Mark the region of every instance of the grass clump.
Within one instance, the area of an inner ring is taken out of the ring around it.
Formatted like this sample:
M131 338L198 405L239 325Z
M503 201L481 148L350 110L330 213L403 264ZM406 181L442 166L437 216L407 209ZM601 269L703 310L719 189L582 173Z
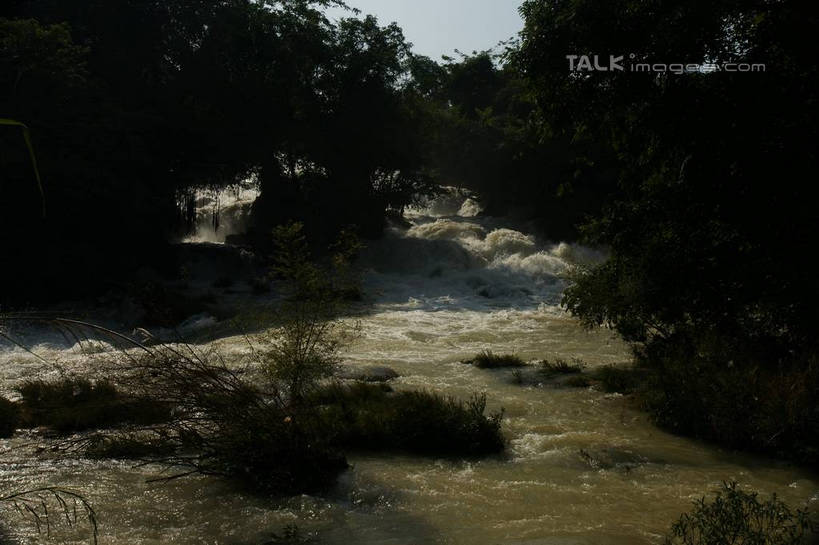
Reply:
M311 400L320 407L320 426L326 429L333 443L344 448L378 451L397 451L439 456L479 456L501 452L506 445L500 430L503 411L486 415L486 395L474 395L466 402L449 397L423 391L410 391L394 392L386 385L355 384L351 385L331 385L317 392Z
M553 360L543 360L539 365L538 370L540 374L547 376L579 374L583 372L583 364L577 360L570 363L560 357Z
M724 483L712 502L708 502L703 498L695 502L695 508L689 513L683 514L678 521L672 524L670 535L666 538L665 545L724 545L737 544L760 545L799 545L805 542L805 538L816 531L808 516L807 510L792 510L774 495L768 500L760 501L757 493L751 493L740 490L735 482Z
M519 356L510 354L495 354L490 350L485 350L478 354L473 358L469 360L465 360L464 363L470 364L476 367L484 369L511 368L525 367L527 364Z
M0 438L4 438L11 437L18 426L19 422L19 408L16 404L0 396Z
M99 381L94 383L87 379L71 379L67 378L55 382L35 381L26 382L17 389L22 397L21 406L23 423L29 426L46 426L62 433L116 426L122 424L151 424L168 419L168 407L151 400L125 395L118 391L114 385L106 381Z
M617 393L628 394L633 393L639 389L644 383L644 374L638 370L630 367L619 367L612 365L606 365L595 370L593 375L595 379L599 381L600 386L603 391L609 393Z

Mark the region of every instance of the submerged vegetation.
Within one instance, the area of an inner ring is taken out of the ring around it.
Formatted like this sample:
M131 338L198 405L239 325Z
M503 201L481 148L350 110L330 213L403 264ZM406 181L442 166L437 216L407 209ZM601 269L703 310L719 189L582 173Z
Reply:
M334 385L320 389L310 400L318 409L319 424L338 446L360 450L403 452L437 456L474 457L502 452L505 447L505 440L501 432L502 411L486 415L486 395L475 395L465 403L450 397L422 391L392 391L388 386L359 383L351 385Z
M610 365L606 365L596 369L593 375L600 383L602 390L609 393L617 393L628 394L632 393L644 382L645 374L635 369L631 366L626 367Z
M583 364L579 361L574 361L571 363L561 358L556 358L552 360L546 359L538 363L538 372L545 377L549 377L557 375L575 375L583 372Z
M470 360L466 360L462 363L470 364L476 367L484 369L509 368L525 367L528 364L518 356L510 354L495 354L489 350L485 350L478 354Z
M169 418L169 408L153 400L124 395L110 382L104 381L93 383L89 379L64 379L54 382L34 381L26 382L17 388L22 398L19 407L21 425L26 427L47 426L58 432L64 433L122 425L135 424L140 425L153 424Z
M819 392L815 366L809 365L798 373L779 373L759 368L749 372L741 367L730 367L723 369L703 369L679 362L669 362L660 370L645 362L634 366L603 366L590 374L603 391L633 395L637 406L649 411L655 423L672 432L714 441L731 448L774 455L812 466L819 460L819 446L815 435L819 432L815 399Z

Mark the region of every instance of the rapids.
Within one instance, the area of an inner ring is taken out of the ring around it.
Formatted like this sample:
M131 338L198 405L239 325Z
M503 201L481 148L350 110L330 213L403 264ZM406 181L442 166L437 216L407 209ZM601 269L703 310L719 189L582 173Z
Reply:
M712 446L667 434L652 425L647 416L630 408L623 397L593 390L514 385L510 372L481 370L458 362L484 349L535 359L556 356L580 359L590 367L627 361L630 352L610 331L586 331L558 308L567 274L575 264L593 264L606 257L601 252L571 244L549 242L506 220L479 215L480 205L468 195L455 191L409 214L410 228L391 227L385 238L365 249L366 283L372 305L360 316L361 336L344 354L347 366L388 365L399 373L395 388L423 388L463 397L486 391L491 409L505 408L504 432L510 443L505 456L477 461L448 461L405 456L351 456L353 467L330 494L278 500L242 495L220 480L198 477L157 484L146 483L157 469L124 463L48 457L47 452L33 455L29 442L48 447L48 441L37 434L0 441L0 492L41 485L59 485L84 492L99 514L101 544L259 544L292 522L324 544L405 545L437 544L472 545L658 544L671 523L698 498L717 488L722 480L733 480L767 495L774 492L794 506L819 506L819 481L815 475L774 460L723 451ZM0 376L4 395L25 378L60 373L17 347L0 345ZM1 515L11 537L27 542L88 543L88 529L52 529L52 540L36 535L28 522L5 510ZM69 367L81 367L88 358L53 335L40 338L34 350ZM242 336L225 336L214 342L227 358L240 358L248 350ZM213 320L201 320L202 327L213 327ZM100 344L97 357L110 349Z

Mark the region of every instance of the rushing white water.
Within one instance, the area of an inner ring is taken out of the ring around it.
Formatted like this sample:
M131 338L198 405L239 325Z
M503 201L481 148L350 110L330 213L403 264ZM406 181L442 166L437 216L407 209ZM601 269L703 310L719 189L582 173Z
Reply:
M485 371L458 362L485 348L530 359L558 356L582 359L589 367L628 360L628 349L608 331L585 332L558 307L567 272L576 264L590 264L604 258L599 252L575 245L551 243L499 219L480 216L478 203L457 191L407 215L413 225L407 230L396 228L365 250L366 286L374 301L361 320L361 336L346 352L347 366L388 365L400 373L395 388L423 388L467 398L472 392L487 392L491 409L505 408L504 432L510 441L507 455L476 461L452 461L403 456L353 456L353 467L330 494L279 500L245 496L217 479L191 478L164 484L145 483L157 470L121 463L58 459L24 448L8 450L25 442L25 437L0 443L3 463L0 473L0 491L47 484L82 490L99 510L101 543L144 544L258 544L286 524L294 523L326 544L447 544L462 545L609 544L658 543L672 520L724 480L735 480L766 495L774 492L793 505L818 504L819 486L815 476L780 462L728 452L660 431L621 397L593 390L515 385L509 371ZM20 349L5 347L0 354L0 375L5 393L24 378L59 373ZM57 337L41 338L35 349L50 359L61 359L66 367L90 365L88 356L62 346ZM239 358L248 351L243 337L225 337L216 343L227 358ZM82 532L55 529L58 542L83 542ZM36 541L29 526L13 526L9 533ZM109 354L103 344L97 357ZM38 435L32 440L49 445Z
M220 190L201 190L196 193L196 219L193 233L185 238L183 242L205 242L221 244L225 242L227 236L242 233L246 229L252 204L260 193L255 187L253 180L247 180L244 185Z

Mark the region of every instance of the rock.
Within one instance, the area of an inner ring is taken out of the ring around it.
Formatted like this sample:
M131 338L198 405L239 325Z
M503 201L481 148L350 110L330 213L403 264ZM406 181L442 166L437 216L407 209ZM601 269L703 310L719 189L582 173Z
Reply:
M623 471L627 473L635 468L645 464L649 461L646 457L628 450L623 450L609 447L600 449L580 449L579 454L583 461L593 469L611 469Z
M338 374L339 378L350 380L354 380L366 382L388 382L400 376L394 369L384 366L368 366L361 368L345 368Z

